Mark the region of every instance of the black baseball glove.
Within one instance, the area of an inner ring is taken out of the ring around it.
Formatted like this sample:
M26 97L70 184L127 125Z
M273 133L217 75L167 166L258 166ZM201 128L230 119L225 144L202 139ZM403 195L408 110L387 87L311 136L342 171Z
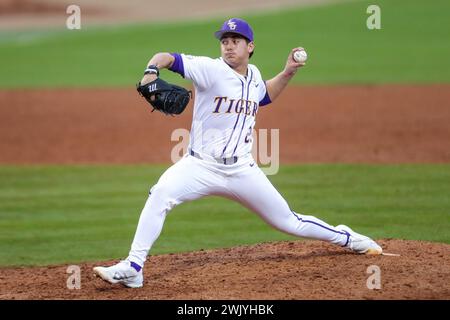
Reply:
M162 112L167 115L181 114L185 109L192 97L192 92L182 87L167 83L167 82L159 78L144 85L139 82L137 86L137 90L141 96L145 98L147 102L151 104L154 109L151 111L157 110Z

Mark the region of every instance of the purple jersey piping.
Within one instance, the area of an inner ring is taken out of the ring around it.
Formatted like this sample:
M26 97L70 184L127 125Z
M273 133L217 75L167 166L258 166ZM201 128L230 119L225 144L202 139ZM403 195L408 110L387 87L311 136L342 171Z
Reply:
M224 155L229 143L230 142L236 128L237 122L238 124L239 118L241 113L239 113L233 128L232 132L228 141L225 147L224 148L221 156L223 157L223 155ZM242 80L240 78L242 88L241 95L241 101L242 101L244 94L244 84Z
M243 122L239 136L237 140L237 142L235 148L234 148L232 156L234 156L235 153L238 146L241 135L246 121L246 118L247 114L245 114ZM247 103L249 96L249 90L250 84L252 80L253 74L252 70L250 69L251 72L250 79L248 82L247 87L247 93L246 106L247 108Z

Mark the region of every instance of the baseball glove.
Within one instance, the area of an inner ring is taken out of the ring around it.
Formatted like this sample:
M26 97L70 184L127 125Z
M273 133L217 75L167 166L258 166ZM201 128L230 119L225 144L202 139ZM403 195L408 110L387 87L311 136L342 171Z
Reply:
M157 110L167 115L181 114L185 109L192 97L192 92L185 89L185 88L171 84L159 78L142 86L140 81L137 86L137 90L141 96L145 98L148 103L153 107L152 111Z

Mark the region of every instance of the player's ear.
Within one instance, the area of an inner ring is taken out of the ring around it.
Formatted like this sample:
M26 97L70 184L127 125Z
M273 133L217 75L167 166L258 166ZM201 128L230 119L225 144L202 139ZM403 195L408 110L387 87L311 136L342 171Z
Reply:
M255 46L253 41L252 41L248 43L248 53L251 54L253 53Z

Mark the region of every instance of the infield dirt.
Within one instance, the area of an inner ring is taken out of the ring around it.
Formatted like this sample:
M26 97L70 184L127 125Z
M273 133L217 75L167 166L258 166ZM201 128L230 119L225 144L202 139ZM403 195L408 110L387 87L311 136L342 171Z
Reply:
M214 299L400 299L450 299L449 279L450 275L450 245L415 241L393 240L384 239L379 242L387 252L400 254L400 256L373 256L357 255L330 244L314 241L299 241L268 243L249 246L241 246L228 249L210 250L178 254L169 254L149 257L144 270L144 288L132 289L106 283L93 275L92 268L100 264L110 265L118 261L79 264L81 271L81 289L68 290L67 281L70 275L66 272L68 265L30 268L0 268L0 299ZM380 267L380 287L369 278L373 273L373 265ZM367 282L372 284L380 289L368 289Z

